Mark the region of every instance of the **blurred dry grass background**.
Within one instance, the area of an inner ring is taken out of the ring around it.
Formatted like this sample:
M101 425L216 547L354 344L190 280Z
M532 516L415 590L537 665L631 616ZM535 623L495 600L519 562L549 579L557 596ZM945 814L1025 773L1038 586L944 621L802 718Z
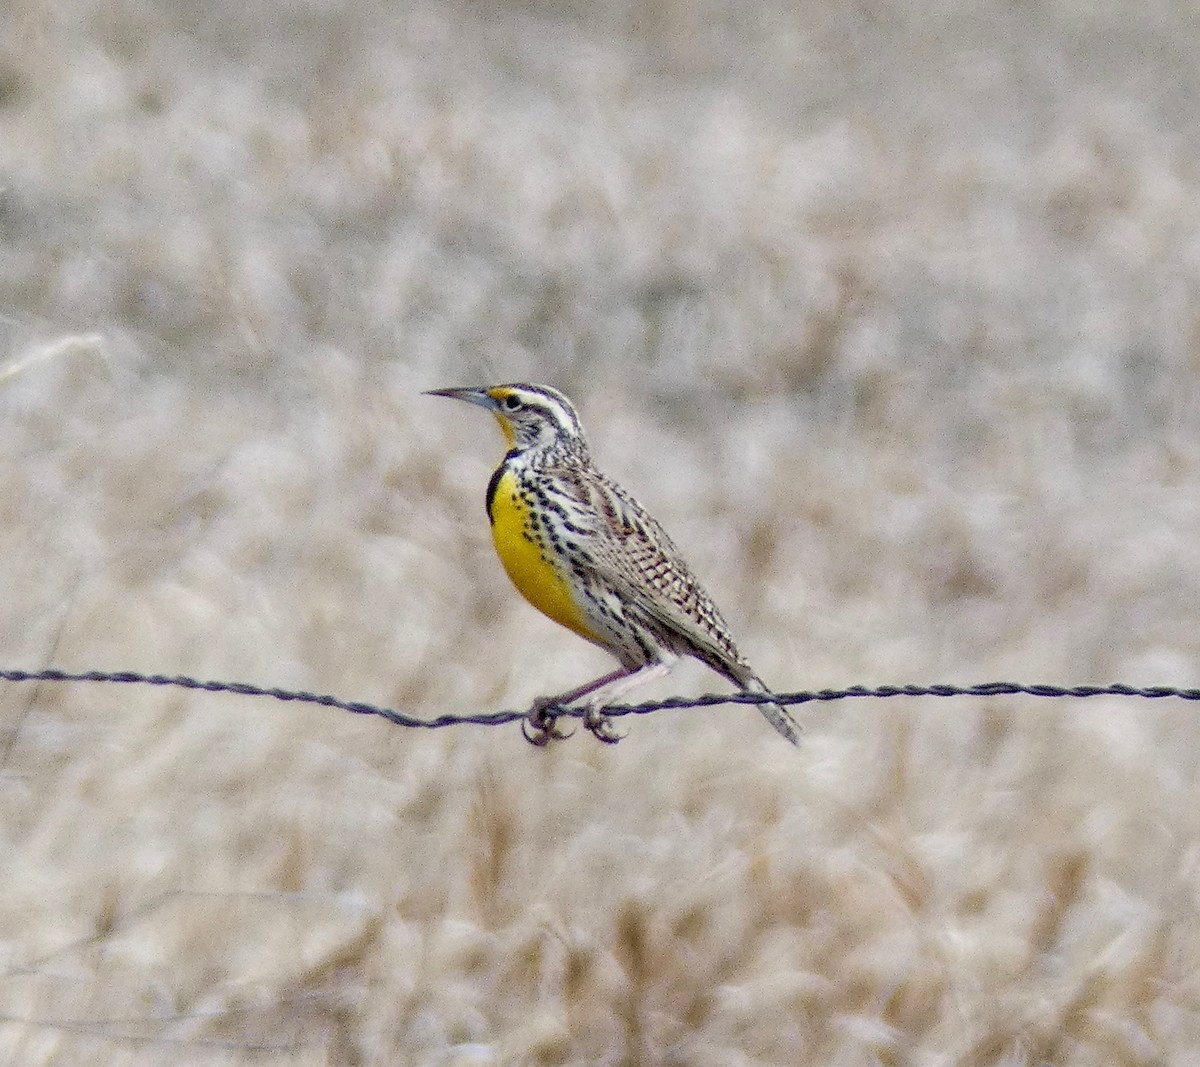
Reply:
M846 3L604 2L9 0L0 14L0 659L6 666L137 669L307 687L426 714L517 706L602 670L606 658L524 607L493 560L480 501L501 442L483 416L418 395L432 386L530 378L562 387L580 404L599 460L656 511L703 575L762 675L781 689L906 681L1200 682L1200 126L1195 10L1188 3ZM809 712L805 748L792 752L746 707L657 714L611 751L584 737L537 752L512 729L399 730L331 711L193 694L11 684L0 689L0 1063L145 1064L1184 1064L1200 1046L1200 734L1196 709L1176 703L862 702ZM687 666L654 692L699 692L716 680Z

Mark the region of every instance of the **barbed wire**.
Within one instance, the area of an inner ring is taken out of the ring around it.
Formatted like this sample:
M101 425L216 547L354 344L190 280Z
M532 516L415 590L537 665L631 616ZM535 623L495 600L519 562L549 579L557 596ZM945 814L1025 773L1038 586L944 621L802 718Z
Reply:
M633 704L618 704L605 707L607 716L643 715L663 710L699 708L727 704L757 704L767 702L790 705L864 698L884 699L896 697L974 697L1029 696L1043 698L1086 698L1114 696L1148 699L1173 698L1200 702L1200 689L1165 686L1138 687L1121 683L1067 686L1005 682L991 682L959 686L950 684L855 686L845 688L773 693L738 692L687 697L679 696ZM512 710L467 714L449 713L426 719L370 703L347 700L331 695L231 681L205 680L183 675L152 674L133 671L68 671L55 668L28 670L0 668L0 680L19 683L100 683L178 688L186 690L267 698L283 702L311 704L384 719L394 725L411 728L435 729L456 725L494 726L529 720L534 714L583 718L584 708L551 705L523 711Z

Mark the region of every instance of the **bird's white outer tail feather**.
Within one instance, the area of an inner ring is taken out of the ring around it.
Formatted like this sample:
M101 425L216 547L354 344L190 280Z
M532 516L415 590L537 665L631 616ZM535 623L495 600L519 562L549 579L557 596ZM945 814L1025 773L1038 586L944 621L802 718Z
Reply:
M759 703L754 705L779 733L795 746L800 744L801 727L783 706L775 703ZM758 677L751 673L738 680L744 691L755 693L769 693L770 691Z

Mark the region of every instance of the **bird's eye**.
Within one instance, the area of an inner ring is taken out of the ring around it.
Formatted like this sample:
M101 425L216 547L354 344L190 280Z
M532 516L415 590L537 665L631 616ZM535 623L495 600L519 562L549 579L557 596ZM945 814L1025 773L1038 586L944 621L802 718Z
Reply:
M514 394L508 394L502 401L503 406L507 411L514 412L522 407L522 402L518 396Z

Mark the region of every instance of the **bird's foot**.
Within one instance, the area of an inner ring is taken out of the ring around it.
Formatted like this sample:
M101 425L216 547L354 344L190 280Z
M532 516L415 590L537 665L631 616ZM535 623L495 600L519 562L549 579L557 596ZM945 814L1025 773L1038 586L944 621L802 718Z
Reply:
M560 716L554 713L549 709L558 707L557 698L546 697L535 700L521 725L523 735L528 742L538 747L543 747L553 740L562 740L572 736L573 731L564 731L558 727L557 723Z
M601 706L589 705L586 710L584 721L585 727L599 740L607 744L616 744L627 735L617 731Z

